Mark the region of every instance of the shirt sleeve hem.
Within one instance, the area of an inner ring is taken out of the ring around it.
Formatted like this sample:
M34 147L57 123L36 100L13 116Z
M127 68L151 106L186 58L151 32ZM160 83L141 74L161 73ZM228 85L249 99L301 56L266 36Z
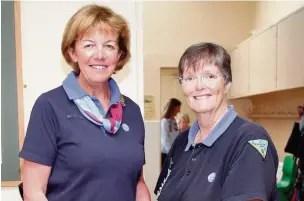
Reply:
M258 200L267 201L266 196L264 194L258 193L251 193L247 194L243 194L230 197L223 199L223 201L235 201L252 200Z
M53 162L53 160L52 159L40 156L33 153L30 153L26 151L22 150L19 154L19 157L29 161L34 162L39 164L48 166L52 166Z

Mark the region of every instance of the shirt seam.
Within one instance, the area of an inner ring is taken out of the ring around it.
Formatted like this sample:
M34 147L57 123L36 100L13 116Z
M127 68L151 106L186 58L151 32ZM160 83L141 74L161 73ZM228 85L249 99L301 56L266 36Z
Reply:
M51 157L47 157L38 155L36 153L28 152L28 151L23 149L20 153L20 157L30 161L41 163L42 160L43 162L43 164L46 165L51 165L53 160ZM35 157L35 159L32 158ZM39 160L34 160L37 159ZM31 157L32 156L34 157ZM45 162L47 163L44 163Z

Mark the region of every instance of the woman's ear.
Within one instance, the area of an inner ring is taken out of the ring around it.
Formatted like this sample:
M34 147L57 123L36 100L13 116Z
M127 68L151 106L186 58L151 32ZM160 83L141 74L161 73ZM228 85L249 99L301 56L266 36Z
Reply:
M122 52L123 51L119 50L117 58L117 63L119 61L122 54Z
M225 94L227 94L230 88L232 83L230 82L228 82L225 86Z
M68 52L70 57L74 63L77 63L78 61L75 51L73 48L69 48Z

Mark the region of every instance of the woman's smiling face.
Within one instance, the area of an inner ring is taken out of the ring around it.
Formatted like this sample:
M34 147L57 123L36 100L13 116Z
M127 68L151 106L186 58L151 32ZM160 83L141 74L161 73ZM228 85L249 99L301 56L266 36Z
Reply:
M89 29L83 35L83 36L76 41L74 49L69 52L71 57L75 63L76 61L80 69L79 79L84 79L91 84L94 84L106 82L111 77L114 72L116 68L117 63L120 57L120 52L118 44L118 37L117 33L109 31L103 31L100 26L96 26Z
M195 113L208 113L213 111L220 107L225 98L225 95L230 87L230 83L226 84L224 79L218 67L213 64L205 64L202 68L186 68L182 76L182 81L181 86L186 99L189 106ZM196 71L192 70L196 69Z

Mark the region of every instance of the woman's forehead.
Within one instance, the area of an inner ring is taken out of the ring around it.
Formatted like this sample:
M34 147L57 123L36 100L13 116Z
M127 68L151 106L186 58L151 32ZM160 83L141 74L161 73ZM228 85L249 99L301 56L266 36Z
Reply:
M81 41L84 38L91 38L95 36L96 34L100 34L106 36L108 38L114 39L116 40L118 36L118 35L114 30L109 27L100 25L96 25L91 27L90 27L85 31L83 33L79 33L78 36L80 37L78 37Z
M190 66L186 67L184 73L182 74L187 74L199 72L200 73L216 73L220 72L219 68L214 64L203 64L205 65Z

